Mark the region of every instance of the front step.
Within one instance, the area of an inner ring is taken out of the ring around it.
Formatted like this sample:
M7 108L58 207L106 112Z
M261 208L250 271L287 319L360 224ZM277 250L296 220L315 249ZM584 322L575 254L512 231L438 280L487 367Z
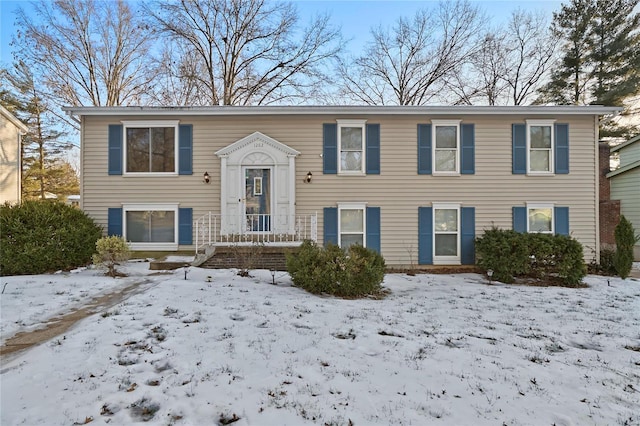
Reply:
M251 270L252 269L266 269L271 270L286 271L286 253L295 253L300 248L296 247L285 247L263 246L251 245L253 246L217 246L212 256L200 265L201 268L216 269L227 269L231 268Z

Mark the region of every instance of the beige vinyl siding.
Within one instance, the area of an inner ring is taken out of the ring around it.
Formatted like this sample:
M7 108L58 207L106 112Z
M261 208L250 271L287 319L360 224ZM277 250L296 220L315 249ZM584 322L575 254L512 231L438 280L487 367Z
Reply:
M611 178L611 199L621 201L620 206L620 213L626 217L632 224L637 234L640 234L640 167L634 168ZM635 260L640 261L640 244L637 244L635 252Z
M18 128L8 119L2 114L0 114L0 204L7 202L11 204L19 203L21 199L20 182L20 133Z
M436 119L462 119L462 123L475 123L475 175L437 176L417 174L417 123L430 123L429 116L341 116L305 115L297 116L205 117L161 117L165 119L178 118L182 124L193 124L193 176L139 177L109 176L107 172L107 132L109 124L118 124L123 117L84 117L85 126L82 155L83 177L82 199L84 209L106 228L107 207L118 207L123 203L162 203L179 202L181 207L193 207L194 220L210 211L220 213L220 161L215 152L257 130L302 153L296 159L296 214L319 213L318 238L323 239L323 207L336 207L338 202L366 202L381 209L381 249L388 265L407 265L418 257L418 207L437 202L459 203L476 209L476 236L493 225L510 230L512 223L512 206L524 206L526 202L554 202L559 206L568 206L570 211L570 232L585 245L585 258L590 259L596 244L596 179L594 170L596 150L594 121L592 116L545 117L555 118L557 123L568 123L570 131L570 174L551 176L512 175L511 127L513 123L525 123L527 116L449 116ZM381 159L381 174L364 176L323 175L322 170L322 125L340 118L366 119L368 123L380 123ZM203 184L202 179L205 170L211 175L211 184ZM147 116L126 116L126 120L151 119ZM302 182L309 171L314 175L310 184Z

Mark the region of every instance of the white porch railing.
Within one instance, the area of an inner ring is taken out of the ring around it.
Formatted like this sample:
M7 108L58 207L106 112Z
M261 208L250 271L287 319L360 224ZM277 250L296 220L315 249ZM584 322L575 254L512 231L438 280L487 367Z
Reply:
M269 215L251 214L240 216L227 216L210 212L194 221L195 229L195 236L196 254L207 246L224 245L252 244L256 243L268 245L296 245L307 239L317 241L317 213L306 215Z

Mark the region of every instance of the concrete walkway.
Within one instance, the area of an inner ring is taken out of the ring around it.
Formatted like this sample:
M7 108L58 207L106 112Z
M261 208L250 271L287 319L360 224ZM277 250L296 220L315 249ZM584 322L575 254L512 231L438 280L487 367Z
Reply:
M71 312L54 317L47 321L44 327L35 330L20 332L5 341L5 342L0 348L0 357L4 363L9 354L14 354L45 342L53 338L62 334L71 327L81 320L94 314L103 312L134 295L146 292L151 288L158 284L158 281L153 281L146 279L128 285L117 290L94 298L81 308L75 309Z

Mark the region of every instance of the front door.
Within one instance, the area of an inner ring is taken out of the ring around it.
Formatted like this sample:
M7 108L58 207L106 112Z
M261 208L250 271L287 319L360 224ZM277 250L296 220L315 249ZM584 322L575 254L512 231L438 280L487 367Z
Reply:
M245 178L245 220L246 226L245 230L248 232L271 232L271 168L245 168L244 172Z

